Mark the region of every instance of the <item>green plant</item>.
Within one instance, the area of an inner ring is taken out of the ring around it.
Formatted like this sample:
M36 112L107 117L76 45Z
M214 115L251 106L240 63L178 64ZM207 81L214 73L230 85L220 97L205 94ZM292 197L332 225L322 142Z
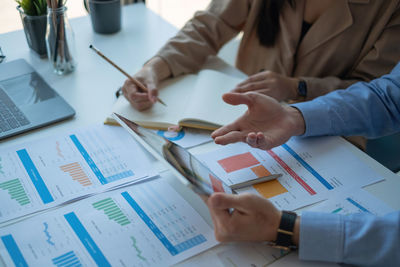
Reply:
M46 15L47 13L47 4L46 0L16 0L16 2L20 5L24 12L26 14L30 16L37 16Z

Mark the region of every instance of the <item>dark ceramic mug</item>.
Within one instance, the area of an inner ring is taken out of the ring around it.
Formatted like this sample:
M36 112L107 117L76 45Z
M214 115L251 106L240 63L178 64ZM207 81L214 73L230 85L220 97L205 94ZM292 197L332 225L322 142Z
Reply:
M121 28L121 0L88 0L89 6L89 11L92 23L93 28L95 32L103 34L109 34L118 32Z

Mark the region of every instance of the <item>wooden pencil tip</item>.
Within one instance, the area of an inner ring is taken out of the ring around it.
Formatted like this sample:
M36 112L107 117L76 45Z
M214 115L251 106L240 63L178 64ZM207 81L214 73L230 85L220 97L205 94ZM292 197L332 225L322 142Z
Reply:
M158 102L165 106L168 106L164 103L166 102L164 102L162 100L158 98L158 100L157 98Z

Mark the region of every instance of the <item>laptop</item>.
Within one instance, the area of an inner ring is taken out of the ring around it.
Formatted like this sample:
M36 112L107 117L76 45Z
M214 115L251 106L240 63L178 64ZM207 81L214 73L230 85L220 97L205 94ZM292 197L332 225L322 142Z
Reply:
M44 79L23 59L0 64L0 140L26 131L40 127L75 116L75 110L46 83Z

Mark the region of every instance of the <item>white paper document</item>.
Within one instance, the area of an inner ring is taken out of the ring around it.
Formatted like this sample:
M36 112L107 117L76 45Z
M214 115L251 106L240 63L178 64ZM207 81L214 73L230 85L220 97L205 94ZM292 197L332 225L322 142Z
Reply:
M153 131L157 133L157 134L177 144L184 148L188 148L196 146L213 140L211 137L211 131L199 129L191 128L185 128L178 132L173 131L155 130Z
M213 230L202 218L168 183L161 179L156 179L85 199L79 202L46 213L0 229L0 255L7 266L101 266L169 266L207 249L217 244L214 238Z
M245 144L241 143L225 146L220 149L196 156L202 161L221 179L229 185L273 174L281 173L282 177L277 179L242 189L236 191L239 193L249 192L261 195L271 200L277 208L282 209L292 210L312 204L322 200L328 199L329 195L335 192L354 187L362 187L383 180L365 164L361 161L347 148L344 140L338 137L321 137L319 138L292 138L285 144L268 151L252 148Z
M7 148L0 152L0 208L0 222L2 222L24 215L51 207L98 192L110 189L128 183L155 176L157 173L151 170L150 158L127 132L119 127L101 125L74 131L69 133Z
M389 206L366 191L358 188L355 188L332 196L330 199L316 205L307 211L313 211L331 213L343 214L345 215L357 213L368 213L376 215L381 216L394 211L394 209Z
M244 244L236 244L225 250L217 254L219 259L225 267L235 267L239 266L244 267L258 267L267 266L271 264L288 255L288 252L286 251L273 248L264 244L254 243L248 243Z

